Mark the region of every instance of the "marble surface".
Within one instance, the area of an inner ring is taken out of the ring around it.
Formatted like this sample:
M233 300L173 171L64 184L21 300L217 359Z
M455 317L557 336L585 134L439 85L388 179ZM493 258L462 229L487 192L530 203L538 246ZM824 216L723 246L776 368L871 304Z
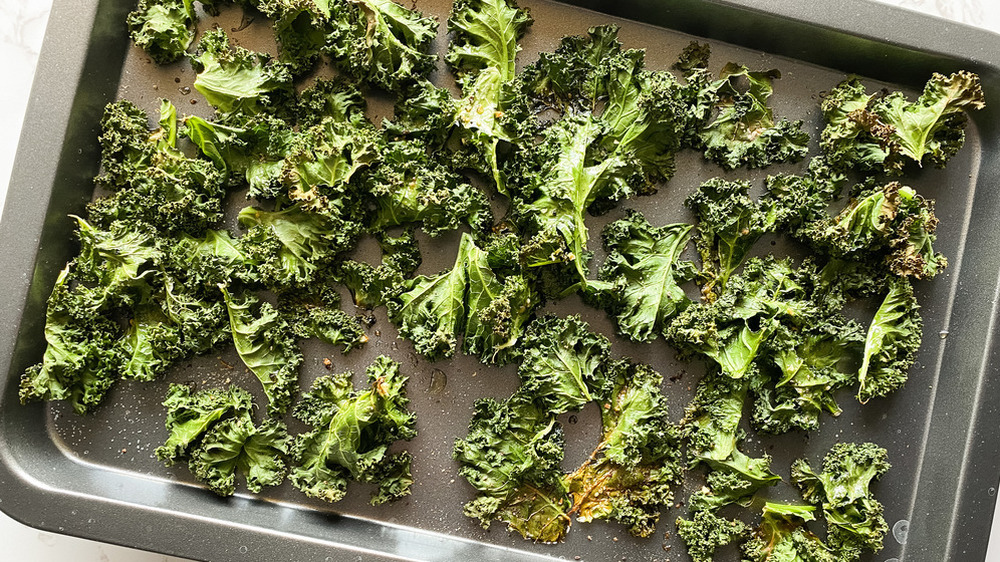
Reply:
M28 98L30 86L52 0L0 0L0 72L6 84L0 90L0 131L4 132L0 137L0 207L3 203L12 167L16 144ZM4 545L3 559L27 562L62 562L68 560L79 562L183 562L183 559L49 533L27 527L0 513L0 544ZM876 0L989 29L1000 32L1000 3L995 0ZM1000 540L992 540L987 557L988 562L1000 562ZM993 535L1000 538L1000 517L994 517Z

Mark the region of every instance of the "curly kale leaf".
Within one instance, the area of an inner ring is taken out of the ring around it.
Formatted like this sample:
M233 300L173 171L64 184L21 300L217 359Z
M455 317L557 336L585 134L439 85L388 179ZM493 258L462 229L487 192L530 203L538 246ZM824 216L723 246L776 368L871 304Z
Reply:
M485 251L472 244L469 248L466 260L466 273L468 285L463 343L463 352L477 356L485 363L506 363L520 356L523 349L522 342L524 329L541 299L521 275L511 275L501 280L491 267L489 247Z
M402 282L402 290L388 301L390 320L399 326L401 336L411 339L419 353L433 360L453 356L457 346L457 336L464 333L463 350L489 362L505 362L515 357L518 350L515 345L539 300L532 289L517 275L501 281L491 269L488 254L478 247L469 234L463 234L453 268L434 276L421 276ZM378 270L373 268L367 279L378 276ZM375 288L381 286L381 282L373 278ZM392 268L384 268L390 274Z
M582 466L563 478L574 503L569 514L577 514L577 521L588 522L597 519L613 520L627 525L632 535L646 537L653 533L661 511L671 503L673 486L677 483L682 472L679 444L674 426L669 422L665 397L660 390L662 377L647 366L616 363L601 394L602 434L600 443L591 456Z
M240 416L226 419L214 424L190 453L189 467L196 478L206 484L219 495L228 496L235 492L237 470L246 477L247 490L258 494L265 486L276 486L282 483L287 472L286 459L290 442L285 425L273 419L268 419L256 427L247 411Z
M343 71L356 78L364 80L391 91L400 91L419 78L426 78L435 66L436 56L429 53L437 31L437 22L432 18L423 16L419 12L405 8L389 0L335 0L328 3L332 28L327 40L326 51Z
M338 123L349 123L361 128L369 126L370 122L366 116L367 100L359 87L355 82L340 77L331 79L320 77L313 84L300 93L295 111L296 122L302 127L312 127L329 118Z
M228 311L233 340L236 350L248 369L260 380L269 403L268 412L277 415L283 414L291 402L293 393L297 387L298 369L303 360L290 327L270 304L259 300L253 294L245 293L233 296L224 285L220 286Z
M403 290L404 277L400 271L393 267L384 265L374 266L370 264L351 260L345 260L337 266L335 275L336 279L350 290L355 304L359 307L370 310L380 306L386 305Z
M254 7L273 21L274 35L279 47L281 61L288 64L294 74L300 75L312 70L327 44L328 36L332 30L330 19L331 14L328 0L253 0Z
M287 66L269 59L266 55L250 51L239 46L230 45L229 38L223 29L207 31L200 41L197 54L191 60L197 75L194 86L222 116L236 113L253 114L270 111L282 98L291 96L292 86L292 77Z
M157 457L169 466L180 460L188 459L190 469L197 479L207 484L210 489L223 496L231 495L235 492L237 470L245 475L248 490L258 493L264 485L275 486L282 482L286 472L284 460L289 440L283 423L270 419L256 427L251 417L252 400L247 391L231 386L226 389L211 389L195 392L188 386L172 384L163 405L167 408L166 425L169 435L165 443L156 450Z
M566 317L546 316L530 324L521 342L523 357L518 371L522 390L531 394L540 405L555 414L578 410L594 399L594 390L602 385L606 366L609 360L610 342L602 335L591 332L588 325L577 316Z
M234 386L223 389L214 388L195 392L187 385L171 384L163 404L168 409L165 424L169 435L164 444L155 450L156 457L170 466L180 459L187 457L197 443L219 420L238 417L250 412L253 404L250 394L244 390Z
M835 562L841 559L815 535L805 527L805 523L815 520L815 506L806 505L774 503L768 502L763 507L762 522L753 537L743 545L742 549L747 562Z
M114 351L114 343L120 336L120 327L104 315L91 313L88 306L81 306L78 290L72 287L71 267L67 266L58 277L48 302L44 332L46 345L41 363L28 368L21 376L19 394L21 403L39 400L68 400L79 415L91 410L100 403L117 376L117 357Z
M522 253L522 259L528 268L533 268L563 264L569 266L576 275L570 279L575 283L585 283L588 276L588 262L591 255L587 247L588 231L584 221L584 213L589 209L602 208L630 195L633 191L624 180L635 168L635 164L615 156L597 160L593 150L603 131L603 126L591 117L565 118L546 130L542 145L534 156L539 164L539 173L532 175L524 196L524 202L516 208L520 219L532 234Z
M206 352L229 338L225 306L220 302L211 298L201 298L173 279L167 278L161 293L154 295L155 301L141 304L134 309L124 336L117 343L121 376L128 379L147 381L154 379L182 359Z
M399 327L400 335L412 341L418 353L431 359L446 358L453 355L457 346L457 337L465 320L465 298L468 281L467 261L469 253L475 244L470 236L463 234L456 259L453 268L433 276L419 276L404 282L400 293L388 303L390 320Z
M151 381L181 359L209 350L226 339L224 308L210 297L199 294L198 288L185 277L167 272L164 267L178 251L168 240L156 241L153 227L136 222L114 221L107 230L100 229L77 217L80 253L60 274L50 297L46 315L45 338L47 345L41 363L27 370L21 380L21 400L69 400L77 412L83 413L95 407L117 377Z
M399 373L399 364L384 356L379 356L366 371L368 387L362 391L353 390L351 373L319 377L294 410L294 416L315 428L296 437L293 449L295 464L289 476L293 485L308 496L335 503L343 498L349 481L376 483L379 489L372 494L372 504L379 504L408 495L412 481L409 453L389 454L388 448L397 440L410 440L416 435L414 414L407 409L408 401L405 392L406 378Z
M525 70L522 89L542 105L554 106L565 115L588 113L598 117L607 130L601 141L602 151L627 159L635 159L642 169L630 179L635 185L634 190L642 194L655 191L654 182L668 180L674 172L674 154L680 149L685 131L691 124L687 114L690 92L680 86L669 72L652 72L644 70L644 52L640 50L624 50L618 39L618 26L609 25L590 28L586 37L565 37L554 53L541 53L538 61Z
M135 10L128 15L127 22L132 40L141 48L158 64L167 64L176 61L185 55L195 36L194 25L197 19L192 0L141 0Z
M807 152L808 135L801 130L802 121L790 122L784 119L776 123L772 109L766 104L773 92L772 80L780 77L779 71L754 72L743 66L729 62L722 70L719 79L708 86L709 91L717 97L714 118L700 129L698 137L705 149L705 157L714 161L724 168L731 170L741 166L760 168L776 163L801 160Z
M77 234L80 241L80 253L72 262L73 276L83 284L73 288L79 306L94 313L109 311L116 307L128 307L146 300L151 292L157 273L154 268L163 255L162 249L156 240L156 231L149 226L138 222L113 222L107 230L95 227L80 217L74 217L78 225Z
M224 177L208 161L186 157L177 147L177 129L176 108L165 100L161 101L159 128L148 130L146 113L130 102L122 100L108 105L102 118L102 133L100 137L103 173L95 180L100 186L115 191L109 196L101 198L88 205L89 218L96 224L106 227L116 220L138 220L149 224L166 233L184 232L199 234L222 219L222 199L225 194Z
M865 336L863 326L838 316L832 316L821 322L812 324L801 331L783 331L768 345L772 348L770 356L778 373L761 387L758 381L753 382L756 397L752 420L757 429L771 433L783 433L795 428L812 431L818 428L821 413L826 411L835 416L842 412L834 396L836 390L853 385L857 379L857 372L851 372L849 366L854 358L860 355Z
M738 269L754 245L765 233L774 232L789 220L791 210L770 199L755 201L748 196L750 185L744 181L727 181L720 178L714 178L705 182L685 200L685 205L694 212L698 220L698 230L697 247L702 260L703 294L709 302L725 291L729 277Z
M540 407L526 395L519 392L503 402L487 399L477 401L467 437L455 441L454 458L461 463L460 473L478 491L478 497L466 504L464 510L467 516L477 518L486 529L495 518L503 521L526 538L542 542L557 542L564 537L570 523L571 500L560 473L564 442L562 429L552 414Z
M883 397L904 385L908 371L914 362L922 337L922 320L919 314L919 307L911 284L903 277L892 282L882 302L869 325L864 342L863 362L858 373L858 398L863 404L874 397Z
M750 378L759 370L758 361L764 356L769 341L783 328L798 329L822 317L823 309L810 298L811 277L816 274L813 267L793 268L790 259L777 260L770 256L764 259L754 258L749 261L741 274L731 278L727 291L714 301L693 304L676 317L665 332L666 339L687 356L705 356L720 367L724 375L734 378Z
M848 258L860 261L881 259L893 273L899 276L920 279L932 278L946 268L948 259L933 250L938 220L934 214L934 202L917 195L913 189L892 181L883 186L862 189L836 217L823 216L803 225L797 235L814 246L838 258Z
M692 465L703 463L713 470L708 477L708 487L692 495L688 503L694 511L714 511L731 503L748 504L754 494L763 487L775 485L780 478L770 470L770 457L750 458L736 447L744 435L739 426L747 396L747 381L733 380L718 373L710 373L700 382L694 399L687 408L681 424L681 436L686 439Z
M467 180L441 161L441 154L429 154L421 142L392 142L380 155L380 164L367 180L369 190L375 199L376 210L371 224L372 228L379 231L396 226L419 222L423 230L430 236L435 236L445 231L457 229L464 224L471 226L474 232L487 232L493 223L489 202L481 191L469 184Z
M829 545L840 554L840 560L857 560L863 551L881 551L883 538L888 528L883 516L883 506L874 496L871 490L872 481L882 477L890 468L886 450L872 443L837 443L824 458L822 472L815 472L803 458L792 464L792 482L800 489L805 500L821 508L828 525L827 537Z
M287 198L312 211L328 215L333 219L360 222L364 217L364 205L361 200L359 190L352 185L352 179L378 161L381 148L380 135L369 122L352 114L350 109L341 108L334 115L322 117L314 125L294 130L283 120L269 116L240 117L239 122L228 125L208 122L196 117L186 118L185 133L232 184L240 174L250 186L249 196L259 198Z
M164 260L161 264L165 272L179 280L182 280L189 290L215 292L219 283L224 283L233 278L245 280L253 277L247 268L247 257L239 248L239 242L231 237L226 230L207 230L201 238L183 234L176 238L165 250Z
M711 47L709 43L701 44L695 41L691 41L682 51L677 61L670 67L683 72L687 76L698 70L707 68L711 53Z
M463 95L454 115L454 123L467 133L483 161L481 171L491 176L500 193L506 192L498 160L498 147L501 141L509 142L518 136L504 119L511 94L508 90L515 77L515 58L519 48L517 43L532 22L527 10L520 9L514 0L461 0L453 5L447 26L453 34L445 60L458 76Z
M598 299L614 317L619 332L633 341L651 341L664 331L669 321L691 303L679 284L694 277L695 271L693 264L680 260L680 254L685 250L692 226L684 224L674 224L653 228L638 211L628 211L625 218L609 224L602 233L603 244L610 255L600 269L599 278L609 284L608 289L599 291Z
M693 562L713 562L715 553L718 548L732 543L744 538L751 532L747 525L738 520L732 520L720 517L709 511L702 510L694 513L691 519L678 518L676 522L678 534L685 544Z
M964 128L968 119L966 111L982 109L986 104L978 75L963 70L946 76L934 72L916 102L909 102L901 92L893 92L886 95L869 95L859 78L849 78L832 90L821 103L827 125L822 134L821 147L832 163L843 168L854 167L864 170L883 170L888 173L901 173L907 162L928 163L941 168L960 150L965 141Z
M306 136L291 129L284 120L268 115L256 115L248 117L241 114L227 120L230 124L210 122L196 116L186 116L183 132L215 166L229 183L238 185L242 179L251 187L247 196L273 198L288 190L284 182L285 158L300 149Z
M348 217L358 214L351 207L358 204L350 199L350 189L348 184L358 171L371 165L380 159L380 148L377 132L367 123L361 126L326 117L317 125L306 130L302 139L284 161L282 180L289 187L288 196L292 201L301 201L305 208L340 217Z
M267 211L248 206L239 213L239 222L249 230L238 241L238 248L254 268L254 277L265 285L282 287L306 285L313 280L319 268L328 263L339 253L352 247L361 227L357 223L339 220L324 214L308 212L299 205L294 205L281 210Z
M827 216L827 210L832 201L838 198L847 180L846 174L833 168L825 157L818 156L811 159L806 173L801 176L781 173L766 177L767 198L788 210L787 214L788 226L793 235L802 238L799 232L803 225Z

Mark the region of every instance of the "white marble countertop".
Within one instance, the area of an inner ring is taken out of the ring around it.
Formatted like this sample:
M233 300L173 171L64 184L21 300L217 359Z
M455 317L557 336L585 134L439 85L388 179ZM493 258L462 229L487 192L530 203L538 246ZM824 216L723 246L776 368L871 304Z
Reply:
M3 203L11 171L18 138L44 30L52 0L0 0L0 75L4 76L5 84L0 90L0 131L4 132L0 137L0 208ZM0 513L0 542L5 550L2 559L26 562L63 562L67 560L78 562L183 562L183 559L54 534L27 527ZM1000 32L1000 2L993 0L877 0L943 17ZM986 560L990 562L1000 561L1000 540L992 540ZM1000 538L1000 517L994 517L993 535Z

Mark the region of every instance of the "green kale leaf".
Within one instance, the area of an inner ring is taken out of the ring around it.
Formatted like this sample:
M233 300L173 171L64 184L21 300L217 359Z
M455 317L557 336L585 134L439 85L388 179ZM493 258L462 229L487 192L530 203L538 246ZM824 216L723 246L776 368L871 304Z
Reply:
M593 390L601 385L604 371L609 360L610 343L604 336L591 332L588 325L577 316L566 317L546 316L530 324L522 340L523 359L518 371L523 391L531 394L539 404L554 414L578 410L594 399Z
M706 158L714 161L724 168L731 170L741 166L761 168L771 164L802 159L807 151L808 135L801 130L802 121L790 122L784 119L776 123L771 109L766 102L773 92L772 81L780 77L779 71L754 72L741 65L729 63L722 69L719 80L709 84L708 89L717 99L714 118L702 127L698 134L699 141L704 145Z
M240 357L248 368L261 382L268 401L268 411L275 415L283 414L292 400L292 395L297 387L298 369L303 360L290 327L279 315L272 305L259 299L249 292L232 296L224 285L219 285L228 310L233 342Z
M600 443L588 460L574 472L565 476L564 480L573 502L570 514L576 514L578 521L589 522L598 519L617 521L628 526L629 532L635 536L648 537L654 532L660 513L672 500L672 489L682 474L680 449L675 427L669 422L665 397L661 391L662 377L646 365L629 365L619 361L614 367L601 394L602 435Z
M290 441L285 424L270 418L256 427L248 412L244 411L241 415L219 421L206 432L190 454L189 466L195 477L221 496L229 496L235 492L237 470L245 476L248 491L258 493L266 486L276 486L282 483L287 472L286 458Z
M826 125L822 134L821 147L832 163L842 168L855 167L864 170L882 170L891 174L901 173L907 162L928 163L941 168L965 143L964 127L969 119L965 111L982 109L986 104L978 75L964 70L946 76L934 73L915 102L909 102L901 92L893 92L886 95L868 95L859 78L848 78L831 91L822 104Z
M515 77L515 57L519 49L517 42L524 34L532 21L527 11L519 8L514 0L461 0L454 3L448 22L449 31L453 33L446 59L458 78L463 95L454 115L454 123L468 134L469 141L475 146L483 163L481 170L492 178L499 191L506 193L505 182L501 174L498 152L499 143L513 141L518 135L504 119L510 100L509 88Z
M701 510L695 512L691 519L678 518L676 522L678 534L685 543L693 562L713 562L715 553L718 548L732 543L749 535L750 530L747 525L738 520L733 520L720 517L709 511Z
M685 200L685 205L694 212L698 220L697 247L702 260L703 296L710 302L725 290L728 279L740 266L752 247L765 233L774 232L789 220L790 210L770 198L759 201L752 200L748 195L750 184L744 181L727 181L720 178L714 178L705 182Z
M157 64L167 64L176 61L185 55L195 36L194 25L197 19L192 0L141 0L135 10L128 15L127 22L132 40L150 56Z
M194 446L219 420L240 416L251 411L252 399L249 393L244 390L234 386L223 389L213 388L195 392L187 385L171 384L163 404L167 409L166 425L169 435L164 444L155 450L156 457L170 466L179 460L188 456Z
M362 391L353 390L351 372L317 378L309 392L305 394L293 412L296 417L314 428L297 437L292 448L295 463L289 476L293 485L308 496L331 502L339 501L345 496L349 480L378 484L371 500L373 505L407 496L413 480L410 471L410 455L405 452L390 455L388 448L397 440L410 440L416 435L414 414L407 409L408 401L405 391L406 378L399 373L399 364L384 356L379 356L366 370L368 387Z
M369 192L374 196L376 208L371 225L373 229L381 231L391 227L418 222L426 233L432 237L467 223L476 233L487 232L493 223L489 202L481 191L469 184L467 180L441 161L442 154L428 154L422 143L415 141L389 143L380 156L381 162L367 180Z
M899 388L906 382L908 370L914 362L922 337L922 322L919 312L919 307L911 285L904 277L892 282L882 302L869 325L864 342L863 362L858 373L858 398L863 404L874 397L882 397Z
M603 243L609 254L600 270L599 278L609 284L608 288L598 291L598 300L614 316L619 333L634 341L651 341L664 331L669 321L691 303L679 284L694 277L696 272L692 263L680 260L680 255L685 249L692 226L684 224L674 224L653 228L638 211L628 211L625 218L609 224L602 233Z
M881 478L890 468L886 450L872 443L837 443L824 458L822 472L815 472L803 458L792 464L792 482L800 489L805 500L821 508L828 525L827 537L829 545L841 555L837 560L856 561L863 551L881 551L883 538L888 528L883 516L883 506L874 496L870 488L874 480Z
M815 535L805 527L805 523L815 520L815 506L806 505L775 503L767 502L763 508L762 522L753 537L743 545L743 552L747 562L835 562L841 559Z
M292 88L292 78L287 66L271 60L266 55L250 51L239 46L230 45L230 40L223 29L207 31L200 41L197 54L191 59L197 76L193 85L222 116L239 112L251 115L267 111L283 98L289 96Z
M486 529L495 518L503 521L523 536L541 542L557 542L564 537L570 523L571 500L560 473L564 442L562 428L553 415L533 402L530 397L520 392L501 402L486 398L477 401L467 437L456 441L453 457L462 464L459 472L480 494L464 506L466 516L477 518Z

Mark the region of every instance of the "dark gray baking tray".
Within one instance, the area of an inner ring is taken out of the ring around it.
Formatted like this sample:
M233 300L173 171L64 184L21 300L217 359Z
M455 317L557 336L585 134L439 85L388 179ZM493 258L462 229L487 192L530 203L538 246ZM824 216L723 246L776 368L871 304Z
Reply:
M96 414L80 419L61 404L17 404L19 373L42 357L44 302L58 271L74 251L68 213L79 213L90 198L99 155L95 141L103 105L121 95L152 111L159 96L171 97L182 112L205 112L205 104L190 105L192 72L182 65L157 68L127 42L122 23L133 2L122 0L57 0L53 9L0 227L0 311L0 510L38 528L192 558L220 561L415 559L420 560L538 560L550 557L601 560L685 560L671 524L684 508L667 510L653 539L631 539L619 525L575 523L565 544L540 546L510 535L498 524L487 533L461 514L461 504L473 496L449 457L453 438L464 435L473 400L482 395L505 396L517 385L513 369L487 369L466 357L430 365L416 358L380 315L367 348L344 357L325 348L313 348L302 371L302 386L324 371L319 358L333 357L337 369L361 370L376 354L387 353L403 362L420 435L406 447L414 453L415 492L409 499L376 509L366 505L367 490L357 489L341 504L310 502L286 484L261 496L241 495L222 500L193 482L184 467L163 468L150 453L164 439L162 397L169 382L253 384L227 350L190 362L159 381L143 385L119 384ZM998 124L1000 120L1000 36L862 0L820 2L656 0L579 1L579 6L524 0L538 20L523 43L522 62L554 47L562 34L583 34L588 26L618 20L627 47L646 47L649 67L666 68L692 36L712 41L716 69L729 60L783 71L773 101L779 116L803 119L814 138L819 132L818 98L849 72L862 74L872 86L889 85L915 93L932 73L969 69L981 74L989 108L972 116L966 149L944 171L924 169L906 181L938 202L939 248L952 262L945 276L916 286L925 319L925 341L907 387L892 397L858 409L849 395L840 398L846 412L812 434L750 439L748 449L773 454L775 471L787 477L790 460L804 455L816 463L835 440L874 440L887 448L894 468L877 486L891 528L883 551L868 560L982 560L985 555L1000 472L1000 399L995 322L1000 294ZM680 156L678 175L657 195L627 203L642 209L654 224L689 218L678 202L703 179L720 172L691 152ZM637 346L615 341L614 352L651 363L667 376L684 375L664 388L677 418L696 380L699 366L679 364L665 343ZM568 437L567 466L583 458L598 429L594 410L563 418ZM606 317L569 299L552 310L583 313L597 330L612 333ZM418 7L445 20L448 0L417 0ZM424 272L444 268L453 254L445 250L427 258ZM776 487L772 497L793 499L794 491ZM612 213L593 222L595 238L601 224L620 215ZM239 27L239 12L228 11L232 27ZM678 500L699 484L694 476Z

